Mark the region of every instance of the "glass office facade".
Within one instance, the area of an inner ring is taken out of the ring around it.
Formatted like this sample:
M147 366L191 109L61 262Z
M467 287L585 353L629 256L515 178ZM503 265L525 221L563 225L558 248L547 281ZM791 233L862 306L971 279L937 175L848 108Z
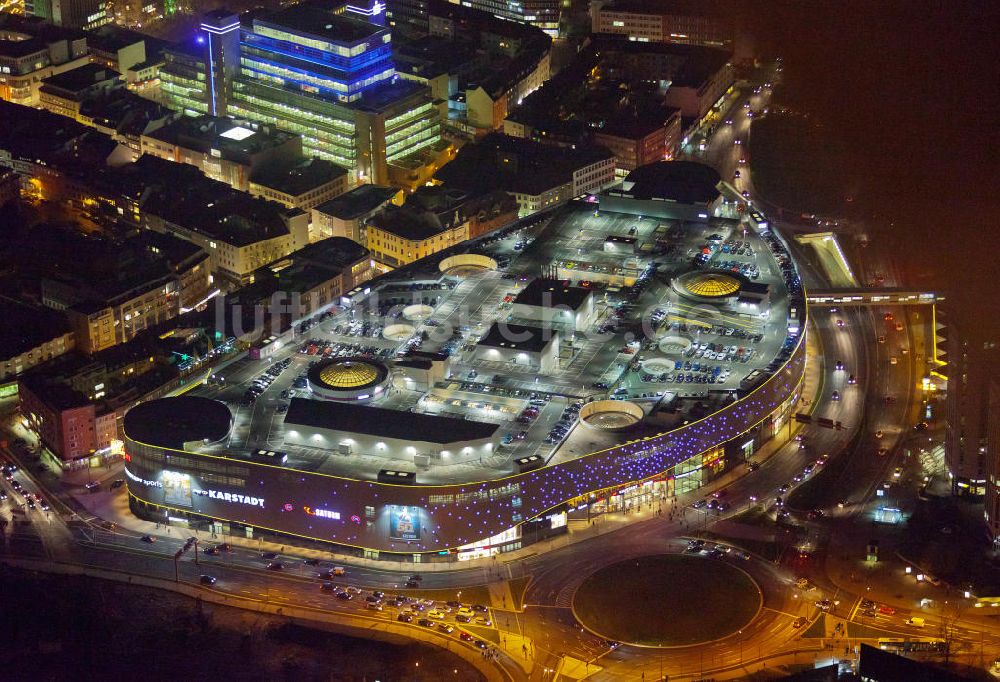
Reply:
M292 7L241 26L239 71L226 91L228 115L272 125L302 135L304 152L346 167L355 179L386 182L387 164L440 141L440 114L430 101L429 92L418 92L397 85L389 29L357 19L317 13L316 9ZM205 60L169 51L163 79L166 104L191 115L208 112L210 95L205 82Z
M209 113L210 94L207 82L206 59L178 50L167 50L164 55L164 64L160 71L161 89L165 104L171 108L191 116Z

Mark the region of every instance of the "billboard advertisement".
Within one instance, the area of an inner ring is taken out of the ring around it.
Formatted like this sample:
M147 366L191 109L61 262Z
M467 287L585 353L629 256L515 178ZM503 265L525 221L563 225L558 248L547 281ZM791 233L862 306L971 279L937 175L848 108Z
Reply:
M169 504L174 504L188 507L192 507L192 493L191 478L189 474L164 470L162 473L162 479L164 494L164 503Z
M389 505L389 538L400 540L419 540L421 528L420 523L420 508L408 506Z

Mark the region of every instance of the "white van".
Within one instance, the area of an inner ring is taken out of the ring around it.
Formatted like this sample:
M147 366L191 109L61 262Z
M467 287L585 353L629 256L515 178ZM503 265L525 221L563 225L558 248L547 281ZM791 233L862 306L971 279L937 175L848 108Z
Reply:
M905 624L908 625L919 628L925 627L925 619L922 617L911 617L905 621Z

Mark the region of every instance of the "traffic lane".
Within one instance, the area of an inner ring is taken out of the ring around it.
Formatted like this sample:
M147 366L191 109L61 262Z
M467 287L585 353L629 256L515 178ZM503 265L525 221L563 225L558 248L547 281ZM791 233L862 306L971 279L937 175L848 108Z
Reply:
M885 480L894 461L892 457L879 457L876 453L877 448L894 445L885 430L898 427L901 418L908 408L907 403L913 400L912 385L906 372L900 372L887 363L874 363L875 378L871 383L877 387L874 396L867 391L867 412L866 427L855 451L846 455L850 458L848 465L829 489L841 491L841 498L848 502L853 510L852 516L862 512L864 508L863 504ZM896 403L888 404L883 400L886 392L900 396ZM883 431L883 438L876 438L878 431Z
M216 579L213 590L239 596L262 597L267 601L300 605L305 604L328 610L363 613L373 618L395 618L401 609L385 606L380 612L366 607L366 598L372 590L360 590L352 600L339 599L331 592L320 589L324 581L291 574L285 571L261 571L252 567L195 562L190 554L184 554L176 564L176 575L184 582L199 583L202 575L209 575ZM173 578L175 568L173 554L122 546L83 545L80 552L87 556L96 554L101 557L104 565L134 573ZM157 567L154 573L137 570L137 566ZM444 620L460 627L450 615Z
M320 591L320 582L293 581L279 573L231 570L212 576L218 578L214 586L202 586L215 592L267 602L273 605L305 606L332 613L338 612L367 617L374 621L395 619L400 609L385 607L380 611L368 609L363 595L350 600L339 599L331 593ZM104 547L81 547L81 560L83 564L135 575L142 575L169 580L175 579L175 566L173 560L151 552L135 552L123 547L111 549ZM176 576L180 581L199 586L202 575L211 575L204 566L190 561L182 560L176 564ZM448 623L462 627L448 618ZM458 628L453 637L458 641Z
M813 414L841 421L846 427L842 432L811 425L804 426L800 432L804 436L802 457L797 460L793 455L781 460L785 480L780 482L794 485L793 477L797 473L793 470L796 466L803 467L805 462L817 459L824 454L847 458L850 453L841 453L842 448L848 444L860 422L861 410L865 396L864 387L868 384L867 367L859 355L864 347L857 339L861 326L857 324L845 324L844 329L836 326L835 320L854 315L854 311L833 313L816 311L813 315L825 356L831 358L830 348L835 346L837 355L845 359L845 372L837 372L833 367L836 360L830 360L826 370L824 389ZM846 381L842 375L847 374L848 363L856 364L855 375L859 383L840 392L840 400L832 401L831 377L834 382ZM835 503L831 498L824 507Z
M406 589L407 578L411 575L420 575L420 588L434 589L486 584L491 577L487 571L479 567L456 571L440 572L429 571L421 572L416 564L406 572L344 564L332 559L316 558L320 562L316 566L305 564L306 559L281 552L261 552L238 546L214 556L205 554L204 549L225 543L227 539L223 536L212 542L198 541L198 559L200 564L208 567L245 569L263 571L270 562L281 562L284 567L279 575L319 582L318 573L340 566L346 569L346 574L335 578L338 584L388 589ZM118 545L151 554L171 557L193 535L175 527L178 537L157 536L152 543L143 541L142 536L123 533L115 535ZM193 545L184 558L193 561L195 550Z
M463 570L442 572L427 571L421 572L418 564L404 571L399 571L345 564L332 560L320 559L317 566L307 565L301 557L278 553L274 556L238 550L215 557L201 557L200 561L210 565L226 566L235 565L257 570L266 570L266 564L279 560L286 568L285 574L321 581L320 573L339 567L345 568L345 575L332 578L336 583L348 586L383 589L406 590L406 583L411 575L419 576L418 586L423 589L431 589L474 586L486 584L492 576L482 568L472 568Z

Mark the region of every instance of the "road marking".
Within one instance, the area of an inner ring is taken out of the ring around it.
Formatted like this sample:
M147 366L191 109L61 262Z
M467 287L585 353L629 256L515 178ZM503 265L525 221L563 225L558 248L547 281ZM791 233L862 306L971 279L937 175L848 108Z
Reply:
M774 613L784 615L793 618L797 618L798 614L791 613L765 606L761 608L764 611L768 611Z

